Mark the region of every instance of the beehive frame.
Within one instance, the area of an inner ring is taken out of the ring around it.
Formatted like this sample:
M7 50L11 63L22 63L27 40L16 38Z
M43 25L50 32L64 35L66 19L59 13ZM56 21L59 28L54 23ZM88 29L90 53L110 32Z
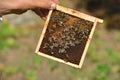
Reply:
M86 55L88 48L88 47L90 43L94 32L96 27L97 23L101 23L104 21L100 19L83 13L80 13L80 12L67 8L57 5L56 9L57 11L61 11L62 12L70 15L73 16L84 19L85 20L89 20L87 21L93 22L93 26L91 30L87 40L86 43L84 50L81 57L78 65L70 62L66 62L65 60L58 58L54 56L48 55L40 51L39 51L43 40L48 26L51 16L53 12L53 10L50 10L48 16L47 15L47 20L46 21L42 32L40 37L39 42L36 49L35 53L37 53L37 54L47 58L49 58L59 62L64 63L71 66L78 68L81 68Z

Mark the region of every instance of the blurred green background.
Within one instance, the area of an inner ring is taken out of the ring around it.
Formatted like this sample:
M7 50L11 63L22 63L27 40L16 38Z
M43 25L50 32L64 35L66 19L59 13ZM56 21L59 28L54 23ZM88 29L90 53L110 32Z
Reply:
M5 16L5 20L2 22L0 22L0 80L120 80L120 1L118 0L60 0L60 4L66 7L68 7L100 18L104 19L104 23L102 24L97 25L97 27L91 43L84 62L82 69L76 69L72 67L57 62L49 59L44 58L35 54L34 53L37 44L43 27L44 21L42 20L36 15L33 12L29 11L21 15L13 15L15 14L7 15Z

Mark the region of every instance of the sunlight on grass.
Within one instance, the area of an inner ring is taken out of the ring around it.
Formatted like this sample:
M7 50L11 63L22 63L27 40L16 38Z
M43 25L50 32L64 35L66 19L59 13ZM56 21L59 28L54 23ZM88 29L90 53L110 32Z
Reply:
M17 66L18 73L19 72L25 72L26 70L27 64L28 66L27 61L22 61L19 66Z
M37 72L34 70L28 70L26 73L27 77L26 80L38 80L37 77Z
M118 60L117 53L111 48L106 48L105 50L108 55L108 59L113 63L116 63Z
M109 80L107 79L111 71L110 67L108 65L102 64L98 64L97 69L95 71L95 75L97 75L93 78L96 80Z
M42 63L42 58L39 56L37 55L32 58L32 63L35 68L40 68Z
M51 60L48 61L51 71L55 70L58 66L58 62Z
M6 68L5 66L4 73L7 77L8 76L16 74L18 71L17 72L17 67L11 66L7 66Z
M16 37L20 36L19 35L19 30L16 28L12 26L8 23L0 23L0 49L4 51L8 51L9 49L10 48L18 45L16 45L17 43L16 39L15 41Z

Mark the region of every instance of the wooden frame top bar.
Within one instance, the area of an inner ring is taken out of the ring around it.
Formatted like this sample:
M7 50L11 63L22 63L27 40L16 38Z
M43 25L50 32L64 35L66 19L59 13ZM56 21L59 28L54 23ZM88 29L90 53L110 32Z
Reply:
M94 22L95 22L96 19L99 23L103 23L103 20L89 15L85 14L75 10L68 8L67 8L57 5L56 9L60 11L64 12L77 17L82 18L89 21Z

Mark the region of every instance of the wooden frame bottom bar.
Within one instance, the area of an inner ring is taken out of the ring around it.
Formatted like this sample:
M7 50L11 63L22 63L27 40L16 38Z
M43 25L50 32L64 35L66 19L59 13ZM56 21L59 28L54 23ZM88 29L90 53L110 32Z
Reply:
M51 56L45 54L41 52L38 52L37 54L44 57L57 61L68 65L76 68L82 68L80 66L73 64L69 62L65 62L64 60Z

